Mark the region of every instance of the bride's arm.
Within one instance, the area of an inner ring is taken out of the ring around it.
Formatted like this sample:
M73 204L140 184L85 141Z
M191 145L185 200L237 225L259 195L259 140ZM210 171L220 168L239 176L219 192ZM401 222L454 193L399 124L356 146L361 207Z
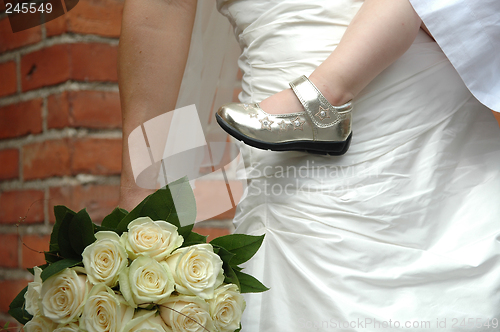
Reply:
M126 0L123 11L122 26L118 52L118 78L122 111L123 139L122 173L121 178L119 206L129 210L153 191L140 188L135 184L132 173L128 148L128 137L131 131L149 119L174 109L187 59L196 9L197 0Z

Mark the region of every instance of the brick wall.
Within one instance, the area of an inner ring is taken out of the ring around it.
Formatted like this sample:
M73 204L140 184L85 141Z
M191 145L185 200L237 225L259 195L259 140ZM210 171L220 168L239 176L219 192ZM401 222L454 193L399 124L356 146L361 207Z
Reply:
M74 210L86 208L93 220L98 221L117 206L121 155L121 119L116 67L117 50L123 4L123 0L80 0L77 6L68 13L46 24L16 33L12 32L0 0L0 16L0 308L0 324L10 319L7 314L9 302L32 278L25 268L43 263L43 254L35 252L48 249L48 239L54 219L52 206L63 204ZM199 223L196 230L211 237L227 234L231 231L232 210L212 220Z

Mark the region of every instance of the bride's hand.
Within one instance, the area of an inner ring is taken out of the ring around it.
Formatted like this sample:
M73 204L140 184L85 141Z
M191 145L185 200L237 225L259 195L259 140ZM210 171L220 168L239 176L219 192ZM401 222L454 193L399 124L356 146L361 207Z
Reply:
M149 195L155 192L155 190L141 188L135 185L131 186L120 186L120 194L118 206L128 211L130 211Z

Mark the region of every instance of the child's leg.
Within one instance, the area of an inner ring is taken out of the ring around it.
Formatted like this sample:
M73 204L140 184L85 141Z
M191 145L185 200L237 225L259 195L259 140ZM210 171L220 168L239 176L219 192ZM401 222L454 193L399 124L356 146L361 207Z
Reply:
M418 32L421 22L408 0L366 0L353 20L350 24L336 49L309 77L332 105L341 105L352 99L381 72L396 60L410 47ZM272 114L281 114L302 111L302 107L290 88L263 100L260 104L265 111Z

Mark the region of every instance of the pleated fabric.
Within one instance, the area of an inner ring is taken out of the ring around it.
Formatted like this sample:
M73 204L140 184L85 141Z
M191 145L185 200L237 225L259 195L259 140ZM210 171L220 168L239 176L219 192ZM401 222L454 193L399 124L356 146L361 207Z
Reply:
M285 331L397 331L403 329L414 331L471 331L492 331L492 323L500 321L500 130L491 112L474 98L438 45L422 31L407 52L379 76L354 100L353 137L350 149L343 157L322 156L298 152L270 152L241 145L243 155L239 176L248 179L248 188L238 206L235 218L236 232L256 235L265 234L264 244L244 269L271 289L264 293L247 295L242 331L254 332ZM288 82L301 75L308 75L333 51L362 2L354 0L278 0L220 1L217 8L232 22L242 53L238 61L243 74L241 102L257 102L288 87Z

